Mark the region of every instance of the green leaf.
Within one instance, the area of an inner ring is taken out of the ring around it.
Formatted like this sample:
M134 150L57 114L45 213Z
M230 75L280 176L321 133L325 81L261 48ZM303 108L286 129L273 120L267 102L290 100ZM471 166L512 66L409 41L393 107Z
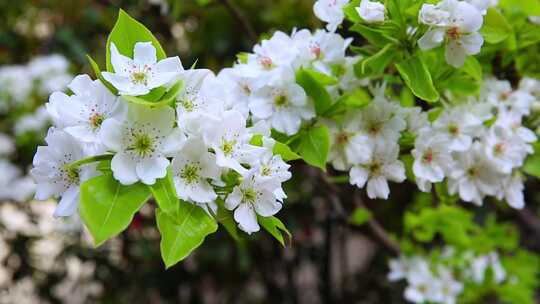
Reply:
M108 239L118 234L128 227L134 215L147 200L150 195L147 186L140 183L128 186L122 185L113 178L112 174L106 174L89 179L81 185L80 202L80 213L81 217L94 239L96 246L100 245Z
M262 147L263 145L263 135L259 134L254 134L250 140L249 144L255 146Z
M393 41L384 35L378 30L366 25L359 23L357 23L349 29L354 32L358 33L364 37L369 43L377 47L381 48L393 42Z
M180 200L178 199L173 179L171 168L169 167L167 171L167 174L164 178L156 180L155 184L148 186L150 190L160 209L174 218L177 215L180 203Z
M117 95L118 94L118 90L111 84L107 81L106 81L102 75L101 69L99 66L93 59L90 55L86 55L86 57L89 62L96 77L97 78L105 85L113 95Z
M356 89L348 92L339 98L322 116L327 117L331 117L345 113L352 109L357 109L362 108L368 105L372 100L371 96L367 92L367 91L361 88Z
M497 9L493 8L489 8L486 15L484 17L484 22L483 26L480 31L486 42L492 44L496 44L501 42L507 39L511 34L513 30L511 26L506 19Z
M540 179L540 143L536 142L538 143L533 144L535 153L531 155L527 158L523 167L523 171L527 174L535 177Z
M325 112L332 104L332 99L330 95L327 91L324 84L318 81L314 74L305 69L300 69L296 74L296 82L301 86L302 86L308 96L312 98L314 102L317 115Z
M319 125L311 128L301 135L300 139L300 143L297 152L308 164L321 168L324 172L326 169L326 161L329 153L330 147L330 143L329 132L327 127L323 125Z
M334 77L318 71L313 69L304 69L304 72L308 73L308 74L320 84L324 86L330 86L338 84L338 80Z
M207 235L215 232L218 226L215 220L210 216L199 206L185 202L181 202L177 218L173 218L159 209L156 209L156 217L158 229L161 235L160 249L162 258L167 269L185 258L196 248L201 245Z
M281 221L277 218L273 216L268 217L264 217L257 215L258 223L269 233L285 247L285 243L282 232L285 232L288 236L289 239L291 239L292 235Z
M384 48L380 49L377 53L360 61L354 65L354 70L357 77L362 78L369 76L382 74L395 56L398 55L394 44L387 44Z
M287 145L280 142L276 141L273 148L273 154L276 155L280 155L283 161L287 162L290 161L294 160L301 159L301 156L291 150L291 148Z
M343 9L345 16L348 20L354 23L362 22L362 18L359 15L356 9L360 4L361 0L352 0L352 1L344 6Z
M411 90L415 96L419 97L419 98L429 102L434 102L439 99L439 95L433 84L431 75L424 62L419 56L415 56L395 65L404 81Z
M130 102L138 104L152 107L169 106L174 106L176 98L182 89L183 87L183 81L181 80L176 83L167 91L165 95L162 94L162 98L157 101L149 101L152 100L144 97L148 95L139 97L135 96L122 95L122 98ZM160 89L167 90L164 88L157 88Z
M476 58L472 56L468 56L462 68L465 73L470 76L474 79L478 81L482 81L483 77L482 67Z
M223 226L224 226L227 231L232 238L237 241L243 240L238 231L237 224L233 216L233 212L225 208L223 200L217 198L216 202L218 206L217 213L215 216L216 220Z
M359 226L362 225L368 221L371 217L371 213L368 209L360 207L354 210L349 220L352 224Z
M157 59L160 60L166 58L166 54L158 41L151 32L142 24L130 16L120 8L117 21L110 33L107 40L106 47L106 67L108 72L114 72L114 69L111 63L110 48L111 43L114 42L120 54L133 58L134 47L137 42L151 42L156 49Z

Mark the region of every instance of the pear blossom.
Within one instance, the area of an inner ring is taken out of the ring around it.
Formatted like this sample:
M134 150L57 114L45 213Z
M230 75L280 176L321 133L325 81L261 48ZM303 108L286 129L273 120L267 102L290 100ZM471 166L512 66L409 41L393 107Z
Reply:
M360 16L365 22L370 23L379 23L385 21L385 8L384 4L376 1L362 0L356 10Z
M448 140L443 136L427 131L418 136L415 141L415 147L411 153L414 157L413 170L414 175L424 181L428 181L432 183L441 182L449 171L452 165L453 161L451 153L448 147Z
M446 267L439 266L437 273L439 284L440 289L434 299L439 300L436 302L447 304L452 304L456 303L457 297L462 293L464 288L464 284L456 280L451 270Z
M79 201L79 187L82 182L91 177L96 175L95 166L89 165L85 165L78 167L74 167L70 166L71 163L89 156L87 151L76 141L74 137L63 131L52 128L45 139L48 146L39 146L33 161L33 168L30 172L37 185L36 192L36 199L43 200L55 197L62 197L54 213L55 216L71 216L77 209Z
M443 112L433 124L434 130L448 139L448 148L452 151L465 151L469 149L473 141L473 137L482 129L482 120L466 110L468 109L464 107L457 107Z
M217 121L208 121L208 125L204 129L204 139L206 144L213 149L216 155L216 162L219 166L232 169L241 174L246 174L248 171L242 164L256 163L266 149L262 147L251 145L250 141L253 135L246 127L246 120L238 111L228 111L223 113L222 117Z
M6 156L14 152L15 150L15 145L11 137L10 138L7 134L1 133L0 134L0 156Z
M315 117L315 111L313 105L309 101L303 88L294 82L294 73L290 70L284 69L281 75L281 79L279 83L274 85L266 85L253 92L249 104L250 110L256 120L267 120L272 127L278 131L288 135L292 135L298 132L303 121L305 121Z
M532 146L526 143L520 138L507 129L497 126L493 126L484 137L484 147L487 160L491 162L494 168L501 173L507 174L511 173L512 169L518 167L522 166L527 154L532 154L533 152Z
M273 34L271 38L261 41L261 43L254 46L253 53L248 55L248 64L257 68L262 72L271 70L277 67L289 67L293 65L298 54L298 49L293 47L294 43L290 36L280 31L278 31Z
M488 78L485 82L481 93L481 97L496 107L501 112L512 112L521 115L529 115L532 104L536 101L535 97L525 90L514 90L509 81L499 80L492 78Z
M350 2L348 0L317 0L313 7L314 14L321 20L327 23L326 29L331 32L335 32L337 28L343 21L345 16L344 17L343 7Z
M396 103L387 100L383 97L376 96L371 103L360 111L360 116L357 120L359 125L359 129L371 139L374 143L384 145L389 145L397 142L402 133L399 133L406 128L406 122L401 111Z
M178 128L174 128L175 118L174 111L171 107L151 108L130 103L126 117L113 117L106 119L103 123L100 138L107 149L115 152L111 162L111 167L114 178L124 185L134 184L139 181L152 186L157 179L165 177L169 163L168 157L180 149L184 140L184 135Z
M178 197L183 200L190 201L201 204L210 204L218 197L208 180L220 180L221 169L216 165L215 155L209 152L202 139L194 138L190 138L185 143L180 151L173 158L171 167L172 169L173 179Z
M356 116L351 114L343 124L343 126L333 123L329 125L331 145L331 149L329 155L328 160L336 170L348 170L352 166L356 164L366 162L371 158L372 148L372 144L368 137L356 128Z
M234 187L232 193L228 195L225 201L225 207L229 210L234 210L234 219L239 224L239 228L249 234L259 231L260 227L257 221L257 215L265 217L271 216L277 213L282 208L282 202L275 196L274 192L277 187L278 182L274 179L264 179L258 178L254 173L248 173L243 179L240 185Z
M507 202L509 206L515 209L522 209L525 205L523 190L524 190L523 177L517 172L510 174L505 176L502 181L502 186L498 192L496 196L499 200L503 199Z
M484 41L483 37L477 31L482 27L483 19L481 12L474 6L464 1L452 0L444 0L434 6L430 4L424 4L420 11L420 22L430 25L430 29L418 40L418 46L423 50L429 50L438 46L444 42L446 46L445 58L447 63L457 68L463 66L466 55L474 55L480 52L481 47Z
M57 126L62 127L65 131L81 141L91 143L100 143L99 134L103 120L116 115L123 115L127 109L125 102L115 96L98 80L92 81L88 75L78 75L68 86L75 95L69 96L61 92L55 92L50 96L50 100L46 107L49 113Z
M482 205L483 198L487 195L495 195L498 190L500 176L488 161L484 153L482 145L478 142L475 142L469 151L458 153L456 159L455 165L450 173L448 183L448 189L450 194L454 194L459 193L460 198L465 201L473 203L477 205Z
M398 159L399 151L399 146L396 144L390 146L378 144L375 147L370 160L361 164L353 166L350 172L350 184L362 188L367 184L367 191L368 197L372 199L377 198L388 199L390 191L388 184L388 180L396 182L403 182L405 179L405 169L403 163Z
M110 49L111 59L111 63L115 72L102 72L103 77L115 87L116 87L121 95L130 95L134 96L145 95L155 88L167 85L179 75L183 70L179 57L171 57L157 61L156 50L151 42L137 42L134 47L134 52L133 59L120 54L115 44L111 43Z
M338 64L343 64L345 60L345 53L352 41L352 38L345 39L340 35L332 32L328 32L324 30L318 30L313 34L308 30L305 29L292 33L292 39L299 51L300 61L306 65L313 64L315 68L324 73L331 73L329 65Z
M404 296L406 300L415 303L422 303L434 300L437 300L438 295L438 291L440 288L440 282L436 279L431 271L430 272L429 265L423 260L416 260L414 265L411 266L407 274L407 282L409 284L405 290Z
M224 110L224 106L219 94L223 93L220 89L223 85L220 81L219 82L210 70L198 69L196 70L189 70L184 73L183 77L184 83L184 87L178 96L176 101L177 119L178 124L186 133L199 135L203 124L208 120L218 120L221 114Z

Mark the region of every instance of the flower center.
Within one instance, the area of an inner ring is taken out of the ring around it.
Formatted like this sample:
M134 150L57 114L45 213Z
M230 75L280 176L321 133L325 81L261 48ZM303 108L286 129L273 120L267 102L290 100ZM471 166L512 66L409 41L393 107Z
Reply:
M310 50L314 55L316 59L320 59L321 55L321 49L319 44L317 43L312 43L310 46Z
M138 71L139 72L133 72L131 75L131 81L133 84L146 85L147 85L148 79L147 73Z
M346 132L343 131L343 132L338 133L336 136L336 144L339 145L344 145L348 143L350 138L350 135Z
M199 178L199 172L200 168L198 166L192 165L186 165L180 173L180 178L182 178L186 183L187 184L192 184L196 182Z
M192 101L189 98L185 98L180 101L181 106L183 107L186 112L192 112L194 109L194 105Z
M368 132L373 135L375 135L379 133L382 127L383 122L373 121L375 122L371 122L368 127Z
M271 58L266 56L259 56L258 60L261 65L266 69L271 69L273 66L273 62Z
M221 147L221 149L225 155L226 156L231 156L234 151L234 147L236 144L236 140L227 140L223 139Z
M505 146L503 143L498 143L494 145L493 150L495 155L500 155L504 154Z
M258 197L257 190L256 192L253 188L249 188L247 189L243 189L242 192L243 198L242 200L247 203L252 204L256 203L257 197Z
M460 132L459 127L455 124L450 124L448 127L448 132L453 136L457 136L459 133Z
M94 131L100 127L104 120L104 115L99 113L95 113L90 116L89 121L90 125Z
M272 172L271 168L268 166L263 166L261 170L261 175L264 176L270 176Z
M286 96L282 95L279 95L275 97L274 102L275 106L279 108L285 107L289 104L288 99Z
M72 167L68 165L70 164L67 164L63 166L61 170L60 170L64 178L64 181L68 184L76 184L78 183L80 179L79 170L77 167Z
M369 167L369 171L370 171L372 176L379 175L380 175L382 167L378 162L374 162L376 163L372 163Z
M147 156L154 152L154 143L152 139L149 135L145 134L137 134L134 139L134 143L131 149L135 151L138 155L143 156Z
M432 162L434 157L433 158L433 153L431 149L428 149L424 154L422 158L423 162L428 163L428 164Z
M473 178L478 176L479 172L479 169L476 167L471 167L467 169L467 174L469 177L473 177Z
M455 40L459 39L461 35L458 28L456 27L452 27L448 29L446 33L447 33L447 35L450 39Z

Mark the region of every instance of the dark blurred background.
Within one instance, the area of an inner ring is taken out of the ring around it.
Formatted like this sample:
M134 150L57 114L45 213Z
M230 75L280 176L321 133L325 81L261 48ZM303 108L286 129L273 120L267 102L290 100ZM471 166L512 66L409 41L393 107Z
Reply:
M294 236L284 248L264 231L235 242L223 228L211 236L187 259L168 270L164 268L159 255L159 236L155 227L153 203L149 203L142 209L126 232L95 250L78 219L61 220L51 217L56 202L34 202L27 204L0 203L0 304L49 303L402 303L403 283L389 283L386 279L388 257L392 257L392 251L376 242L368 227L354 227L344 220L356 205L353 201L354 189L343 184L338 193L318 170L295 162L293 179L286 184L287 200L279 216ZM209 68L216 72L234 62L237 53L251 50L257 37L265 37L276 30L291 32L295 27L314 29L323 26L312 14L313 0L151 0L129 1L0 0L0 66L26 63L37 55L62 54L69 61L71 74L87 73L93 75L84 55L89 54L104 67L105 45L108 32L113 26L120 7L147 26L161 42L169 56L179 55L186 69L196 62L198 68ZM399 186L393 185L391 199L387 201L370 201L362 195L364 201L387 230L399 234L404 208L413 199L410 184L405 183ZM34 135L32 145L16 157L22 168L29 166L35 147L44 135ZM538 239L526 240L528 247L538 250ZM495 211L486 206L479 209L480 215ZM499 210L503 217L515 217L513 213ZM46 96L40 96L36 103L46 103ZM529 197L537 206L538 197Z

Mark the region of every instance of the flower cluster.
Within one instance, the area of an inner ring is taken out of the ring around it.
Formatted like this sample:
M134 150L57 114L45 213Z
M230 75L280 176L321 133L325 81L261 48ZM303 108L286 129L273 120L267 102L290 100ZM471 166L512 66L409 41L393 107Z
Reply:
M478 286L484 284L488 279L488 271L490 272L492 281L496 283L500 283L506 280L507 274L499 259L498 255L495 251L482 255L476 255L471 252L467 252L462 255L461 262L457 265L451 265L450 259L455 258L455 251L447 247L442 256L436 262L424 256L412 256L408 257L402 256L397 259L393 259L389 261L390 271L387 276L389 281L397 281L405 279L408 284L404 292L405 299L414 303L426 303L424 302L449 304L456 303L457 299L464 290L465 283L471 283Z
M508 81L486 79L479 99L464 104L451 107L443 112L438 118L419 129L412 154L415 158L413 169L419 189L430 192L431 183L438 183L447 178L448 189L451 194L458 194L462 200L481 205L485 196L493 196L507 201L510 206L521 209L524 205L523 190L523 180L519 170L528 154L534 153L531 143L536 141L537 137L533 131L522 125L523 118L529 114L533 103L538 102L529 89L513 89Z
M8 121L14 122L3 125L0 131L0 171L4 172L0 179L0 201L10 200L20 202L25 201L34 193L35 185L31 178L22 173L27 169L23 166L18 166L11 160L17 155L19 146L15 144L19 138L29 132L39 134L50 125L50 118L45 108L39 105L39 100L53 91L62 89L71 77L68 71L69 67L68 61L62 56L58 55L36 56L25 65L0 66L0 115Z
M77 165L77 161L103 154L112 156L110 166L114 178L124 185L131 185L140 182L147 185L155 184L156 180L165 178L170 167L178 198L205 208L209 212L217 213L216 199L225 200L225 207L234 211L234 217L240 228L248 233L258 231L257 215L265 217L273 215L279 211L285 195L280 184L290 178L289 167L278 155L273 155L274 142L270 137L270 130L263 121L248 126L247 105L233 105L222 102L221 96L228 96L224 91L231 88L209 70L184 70L177 56L157 61L155 48L149 41L135 44L133 59L120 54L115 45L111 43L111 61L115 72L104 72L103 76L123 95L138 96L147 94L153 90L164 86L169 88L179 81L184 82L184 87L174 102L176 109L168 105L155 107L129 102L121 96L114 95L100 80L92 80L88 75L79 75L68 85L73 95L55 91L51 96L46 108L55 123L46 138L47 146L39 147L35 157L32 173L38 185L36 198L61 197L55 216L70 216L77 210L81 183L99 174L95 164ZM239 176L239 184L229 185L221 178L233 172ZM253 138L260 135L261 145L252 144Z
M24 65L1 66L0 71L0 86L2 89L0 93L0 112L5 112L17 105L28 101L32 94L36 94L41 96L49 94L54 91L63 89L72 77L69 72L69 63L62 55L50 55L44 56L36 57Z

